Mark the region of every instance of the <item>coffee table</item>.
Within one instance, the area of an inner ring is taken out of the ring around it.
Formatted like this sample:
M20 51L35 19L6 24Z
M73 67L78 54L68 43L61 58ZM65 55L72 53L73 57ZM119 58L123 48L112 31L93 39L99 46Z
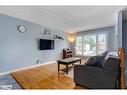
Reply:
M73 66L73 62L74 63L79 61L81 65L81 58L75 57L70 57L72 58L60 59L62 60L57 60L58 64L58 74L60 70L60 64L66 65L66 74L68 74L68 65L72 64Z

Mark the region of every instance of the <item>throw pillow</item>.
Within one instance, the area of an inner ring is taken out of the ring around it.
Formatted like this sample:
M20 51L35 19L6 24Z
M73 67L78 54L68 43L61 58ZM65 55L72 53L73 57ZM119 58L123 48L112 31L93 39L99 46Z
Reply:
M102 58L101 56L92 56L94 57L90 57L86 64L90 66L99 66L97 65L101 62Z
M104 53L98 54L101 56L101 60L98 65L101 67L103 67L105 62L105 58L108 52L106 51L102 52Z
M102 56L103 58L106 57L107 53L108 55L108 51L107 50L99 54L99 56Z
M105 67L104 66L106 59L104 57L98 65L101 67Z
M97 56L90 57L86 64L90 66L98 66L103 67L103 65L105 60L106 54L107 56L107 51L106 51L102 53L97 55Z

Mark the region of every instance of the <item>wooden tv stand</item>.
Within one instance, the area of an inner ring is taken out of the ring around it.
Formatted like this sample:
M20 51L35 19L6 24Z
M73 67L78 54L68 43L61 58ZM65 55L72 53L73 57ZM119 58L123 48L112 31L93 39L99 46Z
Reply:
M63 49L63 59L69 58L72 57L72 51L69 49Z

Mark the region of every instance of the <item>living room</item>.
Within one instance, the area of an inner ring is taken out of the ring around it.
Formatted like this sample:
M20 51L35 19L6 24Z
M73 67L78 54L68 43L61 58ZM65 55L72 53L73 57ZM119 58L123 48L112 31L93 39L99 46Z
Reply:
M0 70L0 89L90 89L88 88L97 89L111 89L126 88L125 82L127 82L125 79L127 79L125 71L124 72L124 76L121 78L125 78L121 87L118 86L118 72L109 76L111 72L107 71L109 75L105 75L109 81L104 80L98 83L98 81L92 80L94 76L88 79L87 73L90 75L90 70L94 72L95 66L92 70L86 69L82 72L81 70L81 74L77 73L78 66L87 64L90 58L92 61L92 57L97 55L106 57L106 55L117 60L114 61L118 67L118 52L119 48L127 48L126 43L126 34L124 34L126 30L126 6L64 6L0 6L0 25L3 27L0 27L0 45L1 43L0 52L0 58L1 62L0 67L2 67ZM71 52L71 57L67 57L63 59L64 55L63 50ZM87 77L82 79L81 76L85 76L85 73ZM86 86L83 80L89 81L86 84ZM96 68L100 70L96 72L102 72L99 67ZM103 73L102 73L97 77L102 77ZM88 63L94 63L93 61ZM88 66L82 66L85 68ZM94 83L91 82L94 81Z

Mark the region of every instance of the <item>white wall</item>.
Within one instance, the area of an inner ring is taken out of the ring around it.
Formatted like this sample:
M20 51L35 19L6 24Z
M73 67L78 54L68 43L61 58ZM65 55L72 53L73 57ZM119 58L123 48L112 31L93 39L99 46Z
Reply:
M62 31L54 30L56 29L51 29L51 37L48 37L43 34L44 32L44 26L43 26L26 21L22 20L12 17L1 14L0 15L0 73L3 72L5 72L16 69L33 65L36 65L36 61L39 60L41 60L41 64L46 63L44 62L54 61L61 58L62 53L62 49L68 47L67 33ZM38 48L38 39L43 38L50 38L54 36L54 34L56 34L61 35L64 39L64 41L60 40L55 40L55 49L53 50L40 51ZM22 25L26 27L27 28L27 32L25 33L20 33L17 28L18 28L19 25Z

